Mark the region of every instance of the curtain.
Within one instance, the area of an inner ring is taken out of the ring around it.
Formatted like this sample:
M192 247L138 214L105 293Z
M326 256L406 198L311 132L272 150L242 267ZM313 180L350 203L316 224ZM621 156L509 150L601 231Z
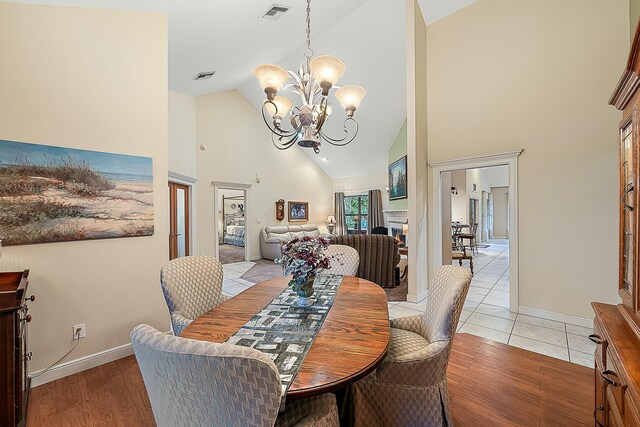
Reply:
M368 190L368 197L369 201L368 216L367 231L370 235L372 229L379 226L384 226L384 222L382 208L382 198L380 190L376 189L377 190Z
M334 232L335 235L343 235L347 234L346 219L345 215L344 202L344 192L336 192L334 198L334 213L336 221L336 224Z

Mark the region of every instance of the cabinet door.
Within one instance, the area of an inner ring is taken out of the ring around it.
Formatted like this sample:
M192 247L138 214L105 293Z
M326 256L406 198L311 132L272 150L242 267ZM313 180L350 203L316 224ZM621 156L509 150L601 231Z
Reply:
M634 141L634 125L637 121L633 120L621 128L620 165L620 188L621 196L620 219L620 293L625 303L636 309L633 298L636 281L636 200L636 183L637 177L636 141Z

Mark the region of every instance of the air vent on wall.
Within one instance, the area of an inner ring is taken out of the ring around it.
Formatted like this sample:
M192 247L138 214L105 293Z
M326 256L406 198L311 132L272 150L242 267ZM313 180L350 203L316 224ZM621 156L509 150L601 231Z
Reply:
M195 80L205 80L210 78L217 72L215 71L208 71L206 72L201 72L196 75L194 79Z
M289 9L289 7L280 5L276 5L274 4L263 14L261 15L260 19L277 20L285 14Z

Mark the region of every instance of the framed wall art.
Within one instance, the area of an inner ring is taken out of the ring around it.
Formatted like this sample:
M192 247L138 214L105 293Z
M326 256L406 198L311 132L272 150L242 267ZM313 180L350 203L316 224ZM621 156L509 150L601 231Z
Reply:
M407 156L405 156L390 164L388 172L389 174L389 200L402 199L407 198Z
M153 169L151 158L19 142L0 140L0 235L4 236L4 245L14 245L154 235Z
M308 206L308 202L296 202L288 201L288 213L290 222L299 222L308 221L309 215Z

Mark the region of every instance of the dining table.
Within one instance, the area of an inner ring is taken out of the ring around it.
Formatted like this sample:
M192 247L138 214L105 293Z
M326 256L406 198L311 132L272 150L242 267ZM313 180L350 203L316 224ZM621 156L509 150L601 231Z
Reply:
M376 284L364 279L350 276L344 276L324 321L286 394L287 399L305 398L342 389L373 371L385 358L389 345L390 336L387 297L383 289ZM179 336L186 338L219 343L226 341L287 288L290 277L281 277L257 283L194 320Z

